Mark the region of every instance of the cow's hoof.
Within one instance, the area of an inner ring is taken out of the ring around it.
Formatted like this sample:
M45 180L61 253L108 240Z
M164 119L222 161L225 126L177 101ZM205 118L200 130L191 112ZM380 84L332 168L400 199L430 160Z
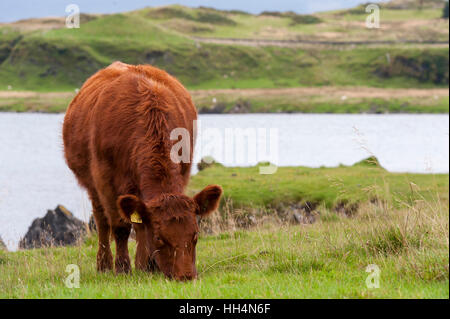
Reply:
M111 271L113 268L113 259L111 254L101 254L99 253L97 257L97 270L100 272L104 272Z
M127 274L131 274L132 270L131 268L130 261L121 259L122 260L116 260L115 263L115 273L118 274L123 274L123 273Z
M99 262L101 263L97 263L97 271L100 272L107 272L112 270L113 269L112 262L111 264L107 263L105 263Z

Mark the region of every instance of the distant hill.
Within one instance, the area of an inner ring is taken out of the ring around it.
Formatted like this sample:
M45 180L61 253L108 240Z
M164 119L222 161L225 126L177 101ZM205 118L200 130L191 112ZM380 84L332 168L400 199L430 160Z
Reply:
M392 0L383 5L387 8L392 9L402 10L409 9L443 9L446 0Z
M300 15L290 12L264 12L258 16L238 11L222 11L209 8L190 8L177 5L151 8L111 15L81 15L81 29L65 29L63 18L30 19L8 24L0 24L0 91L9 88L47 91L70 90L80 87L85 79L99 69L117 60L129 63L150 63L165 69L179 78L190 88L258 88L337 85L388 87L448 87L448 19L441 19L443 1L419 0L395 0L381 6L381 29L368 29L365 25L366 14L364 5L352 9L320 13L313 15Z

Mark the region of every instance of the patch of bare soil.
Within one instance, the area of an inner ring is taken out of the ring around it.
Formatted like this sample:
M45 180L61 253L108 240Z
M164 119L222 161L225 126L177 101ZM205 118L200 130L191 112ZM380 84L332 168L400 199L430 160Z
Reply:
M0 98L37 98L41 97L50 98L69 98L75 96L75 92L52 92L44 93L28 91L0 91Z
M226 95L245 98L257 97L298 96L326 96L330 98L340 98L344 96L347 98L385 98L383 99L408 97L415 98L438 97L445 97L450 95L448 89L393 89L389 89L362 87L302 87L300 88L255 89L223 89L201 90L191 90L190 92L193 98L199 99L214 96ZM47 99L58 98L71 98L75 96L76 92L50 92L46 93L27 91L0 91L0 98L6 99L11 98L43 98Z
M398 45L410 44L415 46L413 47L448 47L449 45L448 41L429 41L403 40L396 41L392 40L352 41L332 41L331 38L336 37L342 37L342 33L332 33L328 32L323 34L325 34L327 38L315 39L293 40L281 40L259 39L249 39L227 38L218 38L190 37L198 43L207 43L231 45L239 45L255 47L274 46L278 47L303 48L323 46L352 46L358 45L371 46Z
M348 98L390 98L413 97L419 98L422 97L439 96L437 97L449 96L449 92L448 89L388 89L361 87L303 87L301 88L260 89L232 89L210 90L199 90L191 91L192 96L198 98L206 97L214 95L229 95L245 97L272 96L288 95L309 96L325 95L331 97L340 97L345 96Z

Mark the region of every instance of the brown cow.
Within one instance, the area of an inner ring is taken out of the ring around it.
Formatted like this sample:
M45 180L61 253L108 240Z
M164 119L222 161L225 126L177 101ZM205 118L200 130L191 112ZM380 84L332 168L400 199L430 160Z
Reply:
M110 247L110 233L114 236L116 247L115 267L116 273L131 271L128 249L128 238L133 224L136 232L137 244L135 264L137 269L150 271L159 269L168 277L180 280L195 278L197 274L195 264L195 248L198 236L197 216L205 216L216 210L222 191L220 186L210 185L192 198L182 195L190 177L194 138L194 121L197 117L197 112L186 89L173 77L163 71L148 65L135 66L116 62L88 79L70 105L65 116L63 131L64 146L66 161L82 186L87 189L92 204L99 237L97 260L97 270L104 271L112 269L112 255ZM173 144L179 142L170 140L170 132L175 128L186 128L190 134L190 161L177 163L171 160L170 154Z

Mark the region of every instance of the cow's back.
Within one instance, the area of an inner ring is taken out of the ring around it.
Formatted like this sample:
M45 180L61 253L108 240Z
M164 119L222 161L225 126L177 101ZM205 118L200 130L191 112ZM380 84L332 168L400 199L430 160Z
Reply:
M63 136L66 161L77 177L81 185L89 189L93 187L92 173L92 167L102 165L114 165L117 171L115 175L117 179L132 178L130 162L132 158L136 141L148 125L147 118L149 112L154 109L164 108L169 130L178 127L187 128L191 136L191 153L192 155L193 122L197 117L196 110L186 89L175 79L162 70L146 65L134 66L116 62L108 67L98 72L88 79L69 106L64 119ZM131 182L118 180L117 184L126 184Z

